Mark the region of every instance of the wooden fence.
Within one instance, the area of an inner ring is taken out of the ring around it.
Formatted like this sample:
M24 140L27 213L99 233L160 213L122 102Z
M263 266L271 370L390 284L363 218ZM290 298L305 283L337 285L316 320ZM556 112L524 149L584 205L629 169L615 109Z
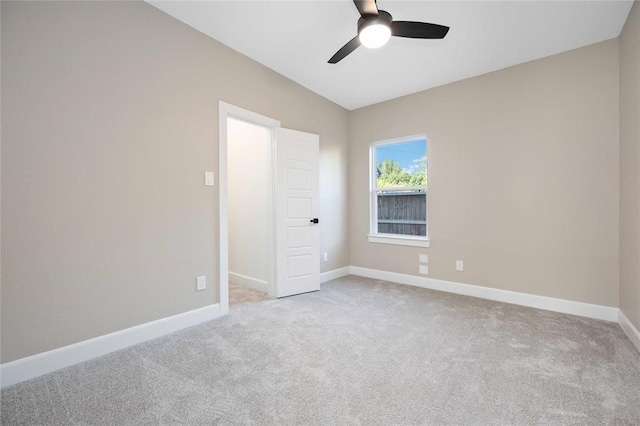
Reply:
M427 221L426 216L426 192L385 192L378 194L377 202L378 218L378 233L385 234L413 235L418 236L426 236Z

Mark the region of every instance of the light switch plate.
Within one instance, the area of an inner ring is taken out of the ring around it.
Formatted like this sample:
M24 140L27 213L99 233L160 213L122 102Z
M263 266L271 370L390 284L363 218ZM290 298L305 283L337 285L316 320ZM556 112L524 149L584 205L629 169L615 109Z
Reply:
M196 286L197 291L205 290L206 288L206 276L198 276L197 279L197 288Z
M206 171L205 174L205 185L208 186L214 186L214 173L212 172Z
M426 254L419 254L419 262L422 263L428 263L428 255Z
M419 265L419 273L422 274L427 275L428 273L428 265Z

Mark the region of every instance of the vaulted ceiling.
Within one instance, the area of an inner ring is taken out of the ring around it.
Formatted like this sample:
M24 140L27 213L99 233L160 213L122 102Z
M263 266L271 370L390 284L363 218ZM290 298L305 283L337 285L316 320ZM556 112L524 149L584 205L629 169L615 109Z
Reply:
M386 45L378 49L360 48L337 64L327 64L328 59L357 33L356 23L360 16L351 0L295 1L147 1L152 5L220 42L350 110L442 85L617 37L620 33L634 1L423 1L379 0L378 7L392 14L394 20L422 21L445 25L451 28L444 40L423 40L392 37Z

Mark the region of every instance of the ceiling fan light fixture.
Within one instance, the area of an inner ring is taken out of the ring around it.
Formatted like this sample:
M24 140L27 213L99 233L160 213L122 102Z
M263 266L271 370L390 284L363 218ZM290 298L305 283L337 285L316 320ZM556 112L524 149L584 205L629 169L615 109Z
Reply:
M387 23L379 22L374 22L360 29L359 36L360 41L365 47L372 48L377 48L386 44L391 36L391 31L390 27Z
M328 61L329 64L335 64L339 62L361 45L370 48L377 48L383 46L388 41L391 36L408 38L425 39L440 39L444 38L449 30L448 26L422 22L408 21L394 21L390 13L383 10L378 10L376 0L353 0L356 7L360 15L357 24L357 35L336 52Z
M376 15L369 14L361 16L358 21L358 38L361 44L369 48L377 48L385 45L388 41L392 34L391 27L393 20L392 16L387 12L382 10L378 10Z

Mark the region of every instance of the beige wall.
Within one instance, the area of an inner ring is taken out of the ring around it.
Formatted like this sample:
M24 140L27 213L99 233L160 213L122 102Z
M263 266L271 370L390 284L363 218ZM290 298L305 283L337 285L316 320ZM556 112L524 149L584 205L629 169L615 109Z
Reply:
M216 279L218 270L216 249L217 189L203 186L203 171L217 169L217 107L219 99L281 121L284 127L320 134L321 216L322 235L321 250L330 252L330 261L321 265L324 271L349 265L347 198L348 112L142 2L2 2L2 244L2 363L217 302ZM207 275L209 286L206 291L195 292L195 276Z
M640 330L640 3L635 1L620 38L620 182L621 186L620 199L620 307L629 320Z
M618 89L618 41L612 40L412 95L353 111L350 118L351 265L418 276L418 253L429 253L429 277L608 306L618 307L618 228L619 196ZM369 223L368 176L369 142L423 133L429 140L429 229L431 247L427 249L369 243L366 238ZM465 271L455 272L455 259L464 260Z

